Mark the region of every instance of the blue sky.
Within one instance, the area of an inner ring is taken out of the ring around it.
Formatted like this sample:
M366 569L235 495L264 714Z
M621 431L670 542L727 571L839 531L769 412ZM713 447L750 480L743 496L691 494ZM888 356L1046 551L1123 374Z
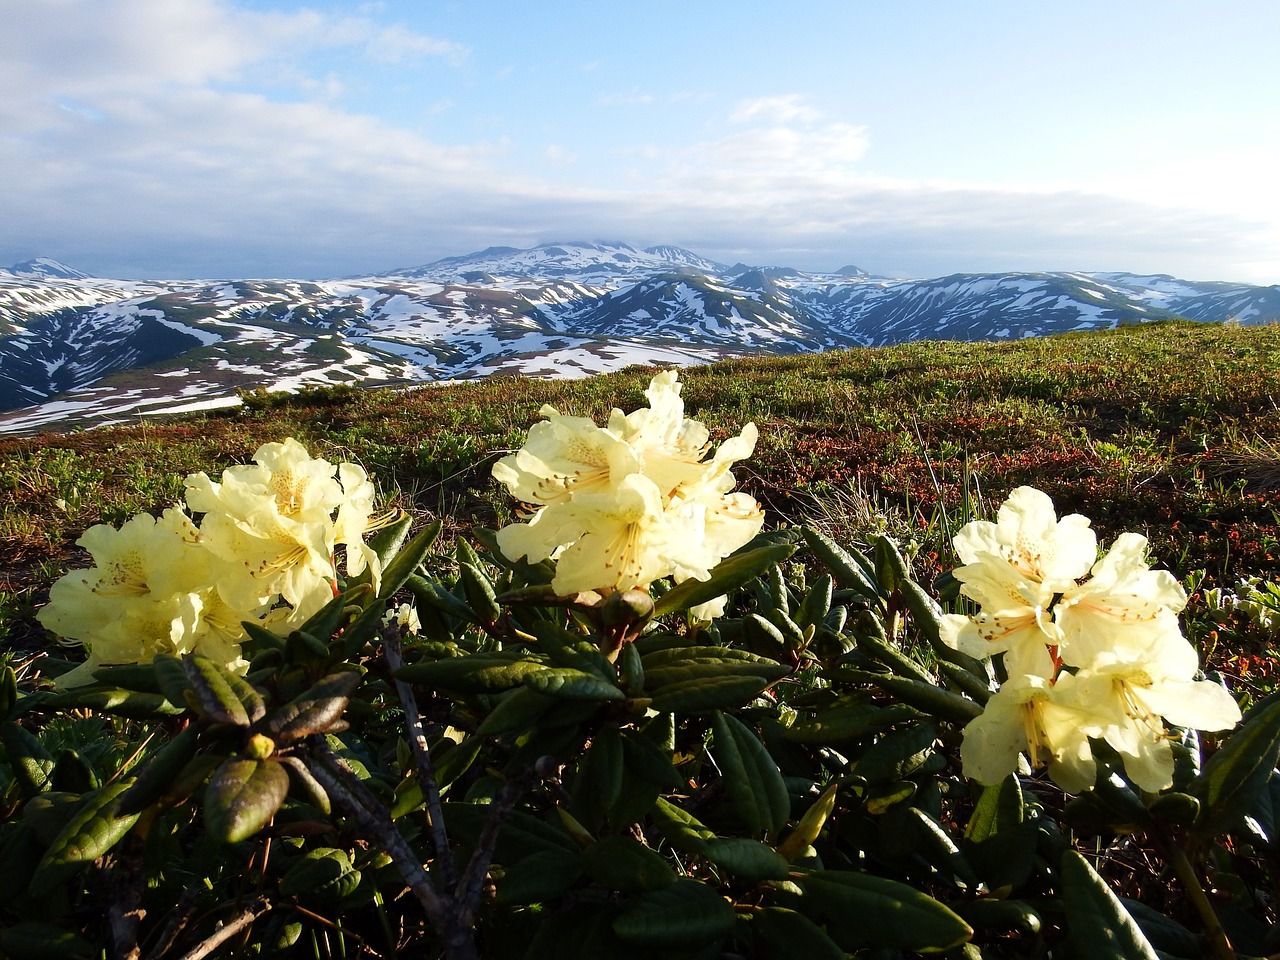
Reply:
M829 271L850 264L897 277L1003 270L1121 270L1280 283L1280 69L1274 53L1280 10L1275 0L1077 0L1069 4L926 0L650 1L639 3L404 0L365 4L208 0L4 0L0 53L0 265L45 255L101 275L145 277L332 276L389 270L482 248L574 239L677 244L716 259Z

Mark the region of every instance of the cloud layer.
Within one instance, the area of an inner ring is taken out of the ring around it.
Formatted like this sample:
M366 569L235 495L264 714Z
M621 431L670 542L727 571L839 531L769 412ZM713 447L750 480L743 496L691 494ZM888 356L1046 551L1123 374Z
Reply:
M500 135L456 144L433 139L417 128L340 106L341 93L361 64L428 62L463 71L471 54L465 45L362 16L253 12L208 0L10 0L0 45L0 168L10 172L0 190L0 264L46 254L99 274L125 276L331 276L390 269L495 244L522 245L556 239L617 239L639 244L676 243L719 259L831 269L853 261L871 270L921 276L968 270L1035 269L1124 269L1180 273L1198 279L1280 279L1280 243L1266 218L1157 205L1095 189L933 183L869 175L865 169L876 131L823 113L799 94L786 92L721 104L718 119L673 144L637 133L625 142L599 144L592 155L576 143L514 144ZM536 152L558 176L535 174L518 161L521 151ZM325 63L351 63L351 71L336 72Z

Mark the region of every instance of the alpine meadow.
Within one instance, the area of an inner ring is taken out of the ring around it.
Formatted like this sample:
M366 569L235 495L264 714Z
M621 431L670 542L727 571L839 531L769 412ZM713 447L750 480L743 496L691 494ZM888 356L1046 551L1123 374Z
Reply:
M0 954L12 957L585 958L1046 958L1263 957L1280 951L1280 411L1280 326L1165 320L997 342L930 341L723 360L675 371L641 365L572 381L506 375L399 390L320 385L288 393L241 391L241 406L76 432L0 437Z

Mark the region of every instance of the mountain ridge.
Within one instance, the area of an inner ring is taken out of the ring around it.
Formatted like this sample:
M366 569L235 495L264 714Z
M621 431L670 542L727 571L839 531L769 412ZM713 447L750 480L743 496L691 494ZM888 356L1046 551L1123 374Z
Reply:
M204 404L236 402L236 389L288 389L323 383L414 384L505 373L539 376L585 376L636 363L682 365L753 353L797 353L929 339L976 340L1026 337L1183 317L1194 320L1258 323L1280 321L1280 287L1113 272L985 273L917 279L878 277L850 264L835 273L812 273L785 266L724 265L670 244L639 249L621 242L572 241L522 248L499 246L378 274L327 280L257 279L152 281L97 278L50 258L36 258L0 271L0 412L0 432L61 429Z

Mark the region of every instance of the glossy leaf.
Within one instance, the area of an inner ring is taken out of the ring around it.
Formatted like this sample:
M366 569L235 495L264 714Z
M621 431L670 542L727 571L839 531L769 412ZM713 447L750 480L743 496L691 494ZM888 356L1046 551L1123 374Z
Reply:
M867 598L878 598L879 592L873 580L873 569L870 561L856 552L843 547L816 530L806 527L802 533L808 546L841 586Z
M1060 867L1060 880L1062 900L1065 912L1069 946L1073 955L1081 960L1157 960L1157 954L1140 928L1108 885L1078 852L1069 850L1064 852Z
M350 895L359 886L361 872L354 868L346 851L334 848L318 848L306 852L301 859L295 862L280 880L278 890L284 896L299 896L316 897L322 900L335 901Z
M944 951L966 942L973 934L969 925L945 905L908 885L876 876L848 871L817 871L796 879L806 897L826 918L830 935L847 951L869 945L912 951Z
M520 686L501 694L496 705L476 730L478 736L497 736L509 733L522 732L530 727L557 702L555 698L545 695L528 686Z
M749 934L761 945L756 955L775 960L845 960L846 954L817 924L799 912L785 908L770 906L750 913Z
M798 721L785 731L783 739L790 742L818 745L835 745L858 739L886 727L921 717L920 711L904 704L892 704L884 706L868 702L853 702L845 700L818 712L814 717Z
M717 712L713 715L713 742L712 751L736 810L750 832L776 834L785 826L790 812L790 798L776 762L753 731L731 715Z
M715 710L733 709L744 705L754 699L770 682L755 676L725 676L691 679L668 684L654 693L650 705L652 709L680 714L706 713Z
M54 840L74 817L85 801L85 797L79 793L50 790L32 797L23 805L21 813L21 822L42 845L42 851L52 844Z
M391 562L384 567L379 599L388 599L405 586L438 538L443 527L443 520L435 520L401 547Z
M796 551L794 544L775 544L746 551L725 559L712 569L709 580L689 579L671 589L655 601L655 617L705 603L732 592L755 579L771 567L784 561Z
M572 668L558 667L529 672L524 679L525 685L542 694L562 699L585 700L593 701L625 699L625 694L613 683L600 679L597 675Z
M360 674L350 671L341 671L324 677L297 698L272 713L265 726L269 735L281 743L286 744L313 734L328 732L341 718L348 705L350 697L361 684Z
M1188 791L1199 799L1202 808L1194 830L1203 837L1213 837L1230 829L1252 808L1271 777L1280 757L1280 697L1259 710L1251 711L1244 724L1214 753Z
M613 921L613 929L625 943L660 949L690 948L716 941L728 935L733 929L735 916L732 908L716 889L687 878L681 878L663 889L647 893L629 906Z
M757 678L764 683L773 682L789 674L792 669L767 658L759 657L748 660L738 656L709 656L674 658L655 664L644 660L646 688L652 693L667 685L685 682L693 682L731 677Z
M250 712L241 698L244 682L210 659L202 655L186 655L181 662L188 681L188 689L185 695L186 702L200 717L211 723L247 727L251 722Z
M521 685L530 674L549 669L543 663L510 655L494 654L476 654L430 662L410 664L394 672L397 679L461 693L496 693Z
M666 841L674 848L688 853L705 854L708 843L716 839L716 834L687 812L663 798L658 797L651 811L651 816L656 827Z
M88 796L74 815L53 840L33 875L29 889L35 897L50 895L66 878L108 852L129 830L138 818L137 814L119 814L119 798L132 784L132 779L112 784Z
M185 705L175 705L161 694L96 685L53 694L44 701L47 707L63 710L90 709L126 717L144 719L157 716L178 715L185 711Z
M289 775L280 764L271 760L229 758L222 763L210 779L205 794L204 817L207 833L216 840L227 843L235 843L255 835L276 813L286 797L289 786Z
M851 682L874 684L900 701L923 711L939 719L963 725L980 715L983 710L982 706L959 694L930 683L908 678L878 674L842 666L834 672L834 678Z
M771 847L754 839L743 837L710 839L705 846L705 856L718 866L745 880L752 881L777 880L787 879L790 869L788 861Z
M606 822L610 810L619 798L623 782L624 759L622 742L617 727L608 726L598 732L581 758L572 788L573 810L576 817L592 832L598 832Z
M915 723L889 732L865 750L856 765L855 772L869 782L884 783L903 780L910 776L934 754L937 731L931 723Z
M538 621L531 626L530 631L538 640L541 648L555 665L593 674L600 679L613 685L617 675L616 670L593 642L580 634L573 635L552 621Z
M656 852L629 836L618 835L599 840L582 851L581 865L590 877L607 888L625 893L639 893L658 890L671 885L677 879L664 859Z
M569 890L583 874L578 855L562 850L545 850L526 857L508 866L505 874L496 886L497 900L500 904L517 905L532 904L556 899Z
M56 762L37 737L15 722L6 721L0 725L0 739L3 743L8 761L17 783L25 796L32 796L52 788L51 776Z
M1025 820L1024 802L1020 782L1016 774L1011 774L998 784L984 787L966 826L966 838L978 844L1005 830L1014 829Z

